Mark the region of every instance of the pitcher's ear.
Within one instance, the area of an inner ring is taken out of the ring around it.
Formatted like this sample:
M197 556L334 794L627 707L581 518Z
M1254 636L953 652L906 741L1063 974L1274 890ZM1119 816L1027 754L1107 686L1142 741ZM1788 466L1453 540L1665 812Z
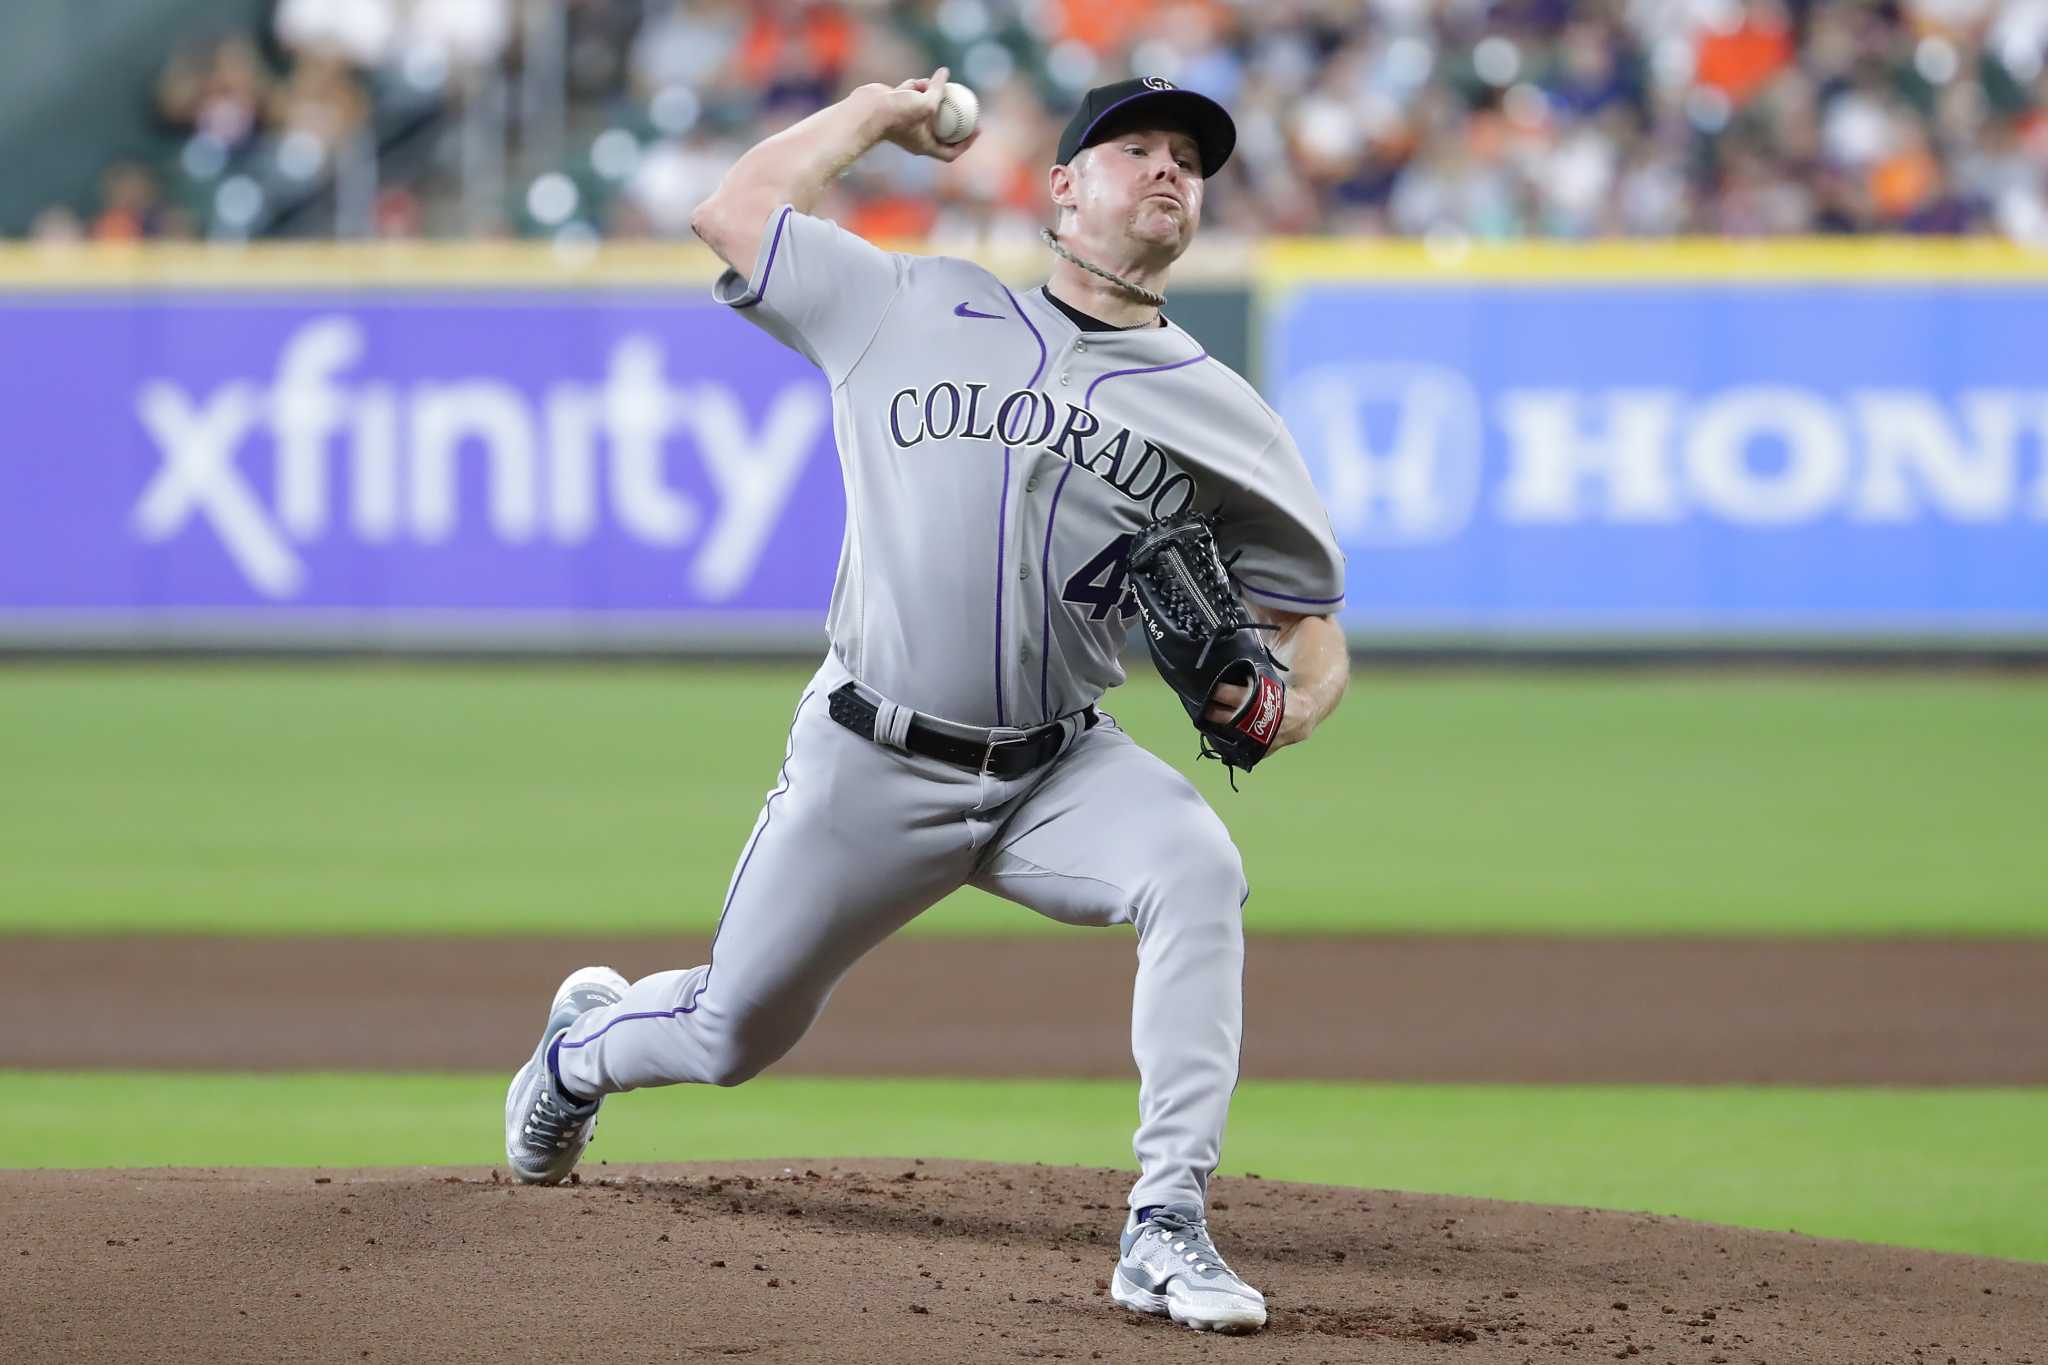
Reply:
M1048 184L1051 201L1056 207L1067 208L1075 207L1077 200L1075 171L1072 165L1055 164L1048 171Z

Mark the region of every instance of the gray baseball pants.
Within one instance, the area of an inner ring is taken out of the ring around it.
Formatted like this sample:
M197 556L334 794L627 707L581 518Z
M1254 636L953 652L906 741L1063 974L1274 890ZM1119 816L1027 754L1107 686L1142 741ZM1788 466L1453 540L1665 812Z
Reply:
M1248 891L1239 854L1220 820L1188 781L1105 718L1092 730L1070 717L1068 747L1053 761L1018 779L989 778L859 737L828 717L827 698L850 674L830 655L799 701L781 771L739 860L706 966L657 973L635 982L620 1004L584 1015L557 1049L559 1077L571 1091L593 1096L676 1082L739 1085L785 1056L815 1020L838 981L862 955L954 889L968 883L1069 925L1134 925L1138 958L1132 1010L1132 1050L1140 1075L1140 1116L1133 1147L1141 1170L1130 1207L1205 1201L1238 1072L1241 1034L1242 910Z

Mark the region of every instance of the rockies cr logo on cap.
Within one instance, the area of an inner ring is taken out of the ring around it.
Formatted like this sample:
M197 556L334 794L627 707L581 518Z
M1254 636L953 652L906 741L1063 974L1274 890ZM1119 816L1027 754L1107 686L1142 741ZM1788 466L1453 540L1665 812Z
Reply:
M1149 130L1165 129L1185 132L1194 138L1199 148L1203 176L1213 176L1227 161L1236 141L1236 130L1228 112L1209 97L1176 86L1172 80L1157 75L1131 78L1089 90L1062 132L1056 150L1056 164L1069 166L1084 147L1140 126Z

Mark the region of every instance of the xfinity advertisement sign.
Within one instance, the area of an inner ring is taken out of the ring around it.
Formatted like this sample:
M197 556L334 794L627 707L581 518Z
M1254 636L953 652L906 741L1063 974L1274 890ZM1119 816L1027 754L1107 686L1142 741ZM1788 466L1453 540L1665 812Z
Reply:
M1491 286L1461 289L1330 286L1301 291L1270 320L1268 382L1324 493L1350 565L1349 623L1373 630L1861 634L2048 632L2048 348L2038 340L2048 292L2039 288Z
M795 376L771 397L757 431L732 384L671 384L660 339L630 332L610 346L603 375L590 384L558 383L533 396L505 379L484 374L397 385L355 375L367 348L364 325L351 317L325 317L308 322L284 339L271 383L230 382L198 394L169 379L148 379L136 393L136 413L161 463L137 503L134 526L144 544L175 540L196 520L217 539L254 591L271 598L300 598L310 588L299 546L314 545L335 529L361 544L446 544L458 530L460 461L467 446L480 466L481 515L495 543L512 548L542 541L571 546L590 542L605 516L624 540L653 548L696 548L684 562L696 596L712 602L730 600L748 581L830 416L820 387ZM710 488L715 517L667 478L663 447L673 436L691 445Z
M300 299L172 296L149 302L77 300L0 304L0 395L9 419L0 443L0 611L19 621L150 609L282 620L332 613L565 614L697 622L785 617L807 642L819 640L844 518L827 391L814 369L693 289L642 302L555 293Z

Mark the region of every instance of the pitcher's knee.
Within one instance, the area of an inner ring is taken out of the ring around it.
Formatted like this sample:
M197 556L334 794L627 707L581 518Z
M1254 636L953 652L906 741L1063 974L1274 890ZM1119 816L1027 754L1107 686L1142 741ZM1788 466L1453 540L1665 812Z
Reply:
M768 1060L752 1058L738 1053L714 1059L705 1078L705 1083L728 1088L740 1085L759 1075L769 1064Z
M1141 931L1147 918L1163 914L1183 930L1206 929L1231 938L1241 933L1242 909L1248 891L1241 854L1219 823L1176 845L1156 867L1139 912Z
M716 1046L707 1050L703 1082L722 1087L738 1086L758 1076L786 1054L801 1037L802 1030L755 1025L728 1032Z
M1170 865L1175 869L1175 880L1181 887L1202 889L1211 892L1218 901L1227 901L1234 911L1242 906L1248 890L1242 856L1219 821L1215 826L1190 839L1177 850L1177 856Z

